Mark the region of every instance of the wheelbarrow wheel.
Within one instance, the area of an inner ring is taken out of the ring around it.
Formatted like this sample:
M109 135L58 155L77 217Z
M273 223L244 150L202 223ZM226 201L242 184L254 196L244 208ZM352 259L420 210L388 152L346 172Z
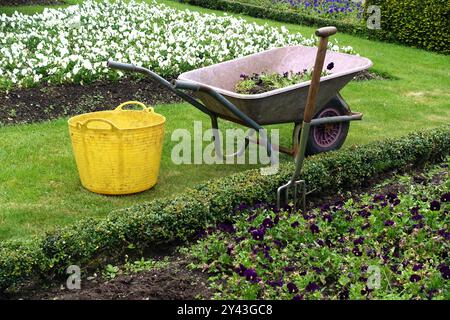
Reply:
M339 149L343 144L347 136L349 129L349 122L340 122L342 123L323 124L325 125L312 126L310 130L308 142L306 148L306 154L310 155ZM341 101L336 97L327 103L325 107L316 114L315 118L329 117L346 115L348 111Z

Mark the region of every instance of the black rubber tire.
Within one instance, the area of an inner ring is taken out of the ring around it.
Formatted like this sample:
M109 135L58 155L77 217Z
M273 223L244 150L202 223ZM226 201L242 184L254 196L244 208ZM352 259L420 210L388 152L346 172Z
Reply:
M314 134L315 130L320 126L310 128L309 138L307 143L306 150L306 155L311 155L319 153L326 152L339 149L345 141L349 130L350 122L344 122L333 125L340 125L340 131L338 135L332 143L328 146L323 146L319 144L315 141ZM332 109L339 115L347 115L348 111L341 101L336 97L332 98L316 115L315 118L317 118L324 110L328 109Z

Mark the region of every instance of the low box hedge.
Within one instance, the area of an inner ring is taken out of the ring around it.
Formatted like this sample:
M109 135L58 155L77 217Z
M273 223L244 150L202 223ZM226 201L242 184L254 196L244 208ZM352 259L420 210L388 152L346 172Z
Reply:
M261 201L274 201L277 188L289 179L294 169L294 164L290 162L281 164L278 174L267 176L261 175L259 170L251 170L207 182L171 198L159 199L112 212L104 219L85 219L80 222L26 242L7 241L0 244L0 289L3 290L26 279L46 279L55 275L62 275L68 266L74 264L80 266L84 271L88 267L100 266L107 257L121 256L129 248L142 249L177 240L185 240L206 226L229 218L236 206L242 203L252 204ZM306 160L303 175L310 189L331 192L365 183L370 177L386 171L413 166L429 161L440 161L450 154L450 125L435 129L414 133L402 138L386 140L310 157Z
M407 45L426 49L446 54L450 54L450 1L446 0L366 0L366 6L375 5L380 7L382 16L381 23L381 28L378 32L380 38L394 38L398 41Z

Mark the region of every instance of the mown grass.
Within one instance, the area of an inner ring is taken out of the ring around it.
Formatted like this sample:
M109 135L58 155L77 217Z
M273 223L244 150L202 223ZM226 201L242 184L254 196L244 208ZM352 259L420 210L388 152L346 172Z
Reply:
M129 196L105 196L92 193L84 189L80 183L68 132L67 119L63 119L36 124L0 127L0 162L2 166L0 172L0 239L25 237L58 226L65 225L87 216L102 216L112 210L155 198L168 196L181 191L185 188L215 177L226 175L253 167L249 165L192 165L186 164L176 165L171 160L172 147L179 141L171 141L171 133L178 128L187 128L192 134L195 120L201 120L203 128L210 128L209 119L200 112L184 104L171 104L173 105L156 106L155 111L164 115L167 119L163 154L159 182L154 188L145 192Z
M92 194L81 187L72 153L65 119L36 124L0 127L0 239L25 238L59 226L66 225L87 216L103 216L113 209L160 197L169 196L202 181L248 168L241 165L185 165L177 166L170 161L171 148L174 143L170 141L171 132L177 128L187 128L192 132L194 120L202 120L205 128L209 127L208 118L186 103L163 106L157 106L156 110L168 117L159 185L151 190L132 196L115 197ZM359 54L372 60L376 71L394 76L396 80L352 82L343 89L342 93L352 108L365 114L363 121L352 123L350 133L344 147L392 136L397 137L417 130L450 122L450 57L394 44L371 41L340 33L337 37L340 45L352 45ZM249 21L277 26L285 25L291 32L299 32L307 36L313 33L314 28L243 17ZM28 14L44 10L43 6L0 7L0 13L11 14L15 9ZM188 8L196 11L223 13L165 0L158 1L180 9ZM282 143L289 143L291 125L282 125L281 129ZM70 0L70 4L81 1Z

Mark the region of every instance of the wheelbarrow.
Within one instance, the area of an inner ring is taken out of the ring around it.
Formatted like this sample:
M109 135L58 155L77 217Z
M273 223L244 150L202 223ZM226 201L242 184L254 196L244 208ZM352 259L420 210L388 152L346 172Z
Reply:
M298 186L304 200L304 182L298 179L305 154L313 154L338 149L345 141L349 128L349 122L362 119L362 113L352 112L339 92L358 73L371 67L372 63L369 59L353 55L327 51L328 37L336 33L336 27L326 27L317 30L315 34L321 38L319 48L300 46L290 46L273 49L183 73L175 81L170 82L148 69L132 64L108 61L108 67L124 71L138 72L147 75L210 117L214 134L215 150L217 156L225 158L242 155L250 142L264 144L271 160L275 150L294 156L298 167L291 181L278 190L278 206L288 199L289 189L294 188L294 203L297 203ZM263 93L250 95L235 93L235 85L240 79L240 75L265 72L283 73L288 71L297 72L310 69L315 65L312 80ZM218 118L243 125L251 129L242 147L234 153L227 155L223 154L218 133ZM293 123L292 145L289 147L273 146L263 127L263 125ZM323 64L335 64L331 74L320 77ZM257 131L260 137L253 141L250 136Z

